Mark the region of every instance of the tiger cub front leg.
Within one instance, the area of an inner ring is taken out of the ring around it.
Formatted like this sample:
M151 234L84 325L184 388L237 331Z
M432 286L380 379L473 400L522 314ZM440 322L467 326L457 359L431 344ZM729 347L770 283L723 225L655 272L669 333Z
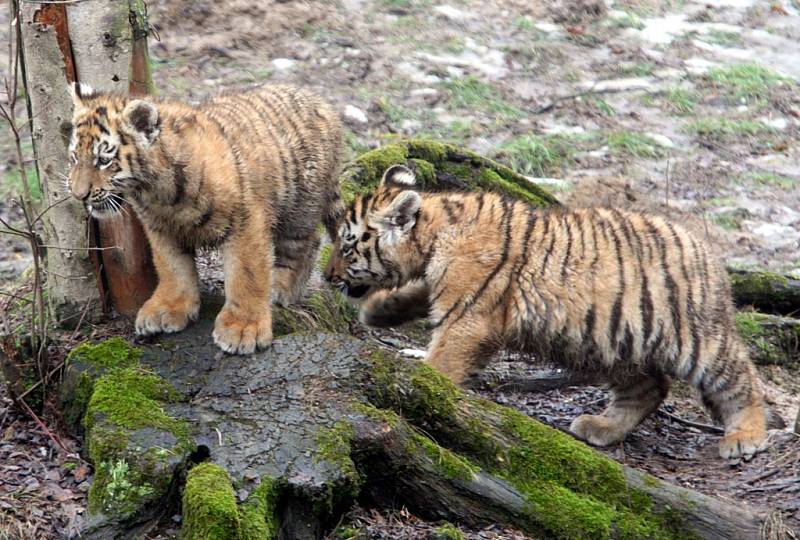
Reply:
M499 342L491 338L491 321L487 318L474 316L436 329L434 333L426 357L426 362L457 384L463 382L466 378L485 366L490 358L499 348Z
M214 342L224 351L235 354L248 354L265 347L272 341L272 324L270 300L271 275L273 263L273 258L270 244L272 240L264 223L264 217L251 212L242 228L223 245L223 252L225 283L225 304L216 319L213 334Z
M379 327L392 327L427 316L430 308L429 295L429 288L423 280L414 280L399 288L388 290L379 290L368 297L362 305L359 315L360 321L368 326Z
M189 323L197 318L200 305L198 274L195 265L193 253L188 253L180 247L174 239L146 229L158 277L158 284L153 294L143 305L138 312L135 323L135 330L138 335L147 335L177 332L184 329Z

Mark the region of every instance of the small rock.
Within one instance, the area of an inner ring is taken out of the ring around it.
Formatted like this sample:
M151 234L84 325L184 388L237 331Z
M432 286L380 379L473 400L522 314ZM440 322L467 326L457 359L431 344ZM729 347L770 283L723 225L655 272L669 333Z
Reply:
M295 61L291 59L287 58L277 58L272 60L272 64L275 69L282 70L286 70L290 69L295 65Z
M634 78L628 78L597 81L585 81L580 84L585 89L591 89L598 92L605 91L620 91L638 89L648 89L652 87L652 82L649 78L638 77Z
M360 124L366 124L368 121L368 117L364 111L352 105L348 104L345 108L343 114L344 118L352 122Z
M402 355L410 358L414 358L423 359L427 355L426 351L417 349L402 349L398 352Z
M716 63L699 57L693 57L693 58L686 59L684 63L688 72L694 75L702 75L706 73L713 67L717 65Z

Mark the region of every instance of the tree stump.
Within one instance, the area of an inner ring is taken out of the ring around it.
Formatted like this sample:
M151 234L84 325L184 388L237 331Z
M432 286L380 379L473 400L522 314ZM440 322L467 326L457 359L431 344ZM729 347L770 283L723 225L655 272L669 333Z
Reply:
M735 506L671 485L614 462L571 437L512 410L475 397L459 389L422 362L403 360L379 345L329 330L345 331L353 314L334 293L320 292L303 309L277 310L275 343L266 351L249 356L225 356L211 341L214 309L185 331L134 348L118 338L96 345L81 345L70 354L63 393L67 419L85 430L86 452L96 469L89 497L91 522L85 538L139 538L163 514L183 503L183 535L189 539L321 538L354 502L381 507L404 505L421 516L472 525L500 522L540 535L570 538L676 538L690 531L704 538L755 538L767 513Z

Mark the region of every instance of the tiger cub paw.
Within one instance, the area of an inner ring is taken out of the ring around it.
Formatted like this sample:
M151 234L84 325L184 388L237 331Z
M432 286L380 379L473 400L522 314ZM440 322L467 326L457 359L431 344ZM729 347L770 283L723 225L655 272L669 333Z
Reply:
M272 342L272 326L269 312L261 317L245 316L230 309L223 309L216 318L213 334L213 340L223 351L233 354L251 354L257 349L266 348Z
M183 330L189 322L197 319L200 305L199 300L189 299L165 300L153 295L138 311L135 323L135 330L137 335L144 336L162 333L173 333Z
M625 438L627 431L621 428L617 422L605 416L584 414L576 418L570 425L570 431L579 438L595 446L607 446L619 442Z
M757 452L764 450L767 436L765 431L761 430L742 430L725 435L720 442L719 447L719 453L722 458L730 461L735 464L741 459L745 461L750 461Z

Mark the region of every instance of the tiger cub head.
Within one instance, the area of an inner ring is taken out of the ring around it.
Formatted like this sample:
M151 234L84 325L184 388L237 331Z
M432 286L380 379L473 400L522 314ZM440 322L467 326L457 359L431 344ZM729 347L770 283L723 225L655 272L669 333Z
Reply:
M120 210L126 194L137 187L143 180L137 178L132 170L132 161L154 143L159 134L159 116L155 104L144 100L127 98L121 95L109 95L98 93L86 85L76 83L70 87L74 106L70 147L71 168L69 175L69 188L73 196L83 202L94 217L101 218L111 216Z
M409 279L407 259L417 251L410 240L419 216L422 198L416 191L416 179L412 171L401 165L393 165L385 171L379 187L375 192L357 197L348 210L344 222L340 225L324 275L333 286L351 298L361 299L378 289L400 286Z

